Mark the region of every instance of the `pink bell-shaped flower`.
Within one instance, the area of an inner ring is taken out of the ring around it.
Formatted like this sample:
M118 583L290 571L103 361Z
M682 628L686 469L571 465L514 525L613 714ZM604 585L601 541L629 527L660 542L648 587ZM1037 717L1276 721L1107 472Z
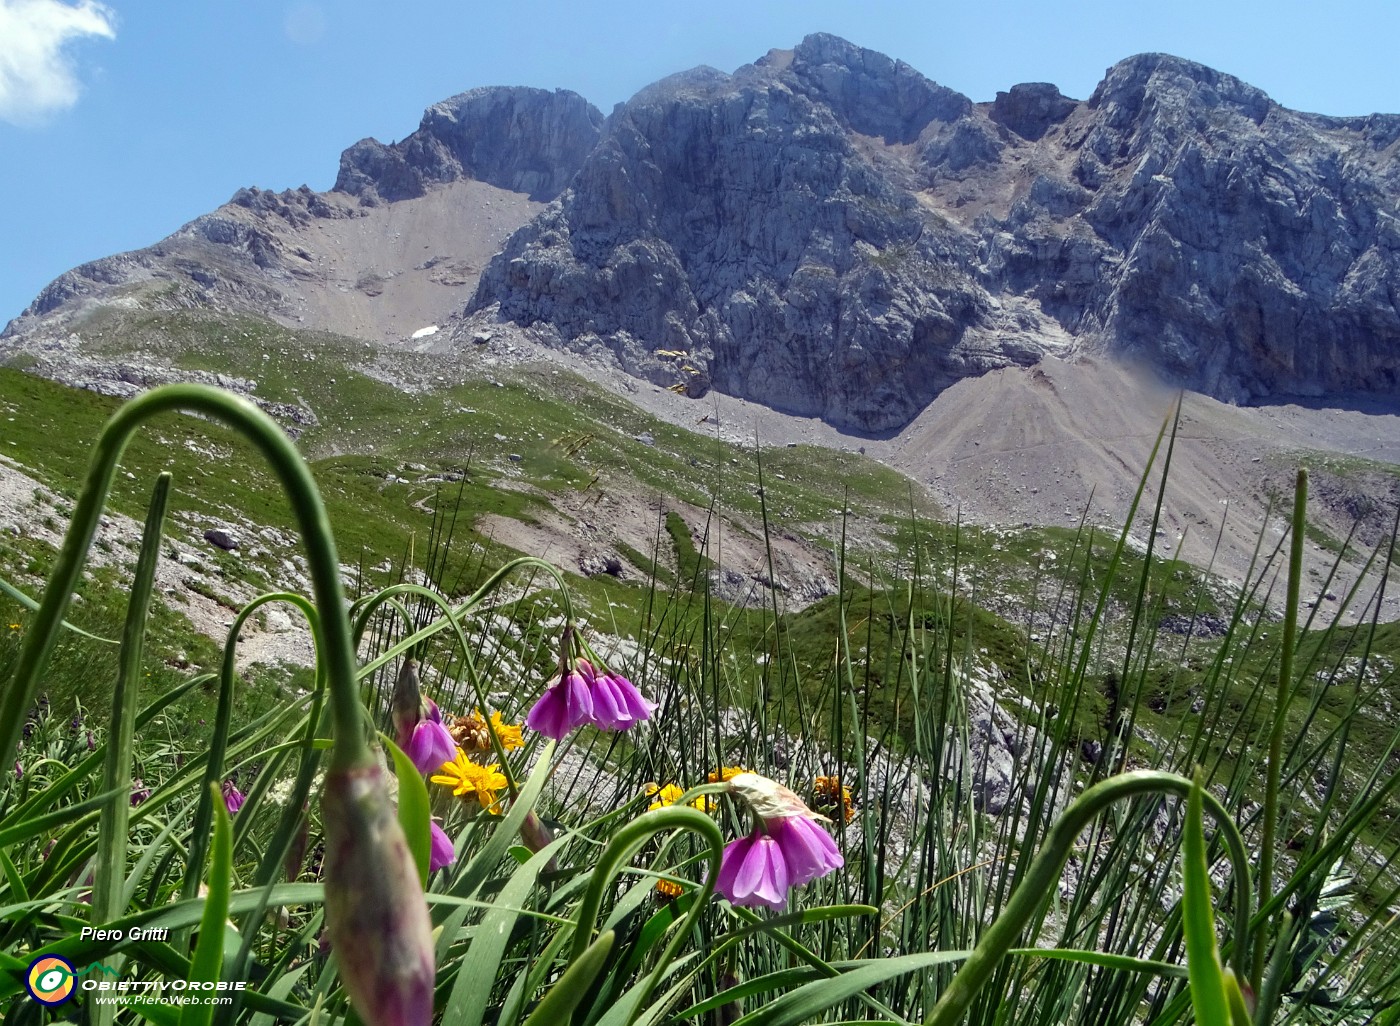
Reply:
M786 907L789 882L789 873L782 850L774 838L760 831L730 843L724 850L715 889L734 905L765 906L781 913Z
M440 709L431 699L424 699L426 713L412 729L406 753L420 773L426 775L436 772L444 763L452 761L456 752L456 743L444 723Z

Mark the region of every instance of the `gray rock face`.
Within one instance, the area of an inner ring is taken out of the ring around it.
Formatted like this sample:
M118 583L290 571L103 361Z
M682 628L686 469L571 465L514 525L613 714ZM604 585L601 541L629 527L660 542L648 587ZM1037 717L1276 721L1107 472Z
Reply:
M1151 53L1115 64L1087 101L1070 100L1048 83L1021 84L977 104L898 61L823 34L728 74L702 67L645 88L606 120L576 93L512 88L477 89L428 108L416 133L391 146L367 139L344 151L335 192L241 190L230 202L151 248L92 262L60 276L4 331L2 351L24 348L26 338L66 339L90 305L231 311L370 334L369 299L396 312L377 330L396 339L423 324L442 325L465 347L490 339L492 315L521 324L562 349L614 361L631 374L697 397L712 388L864 434L896 431L957 379L1055 354L1104 353L1146 362L1186 387L1237 403L1279 396L1394 391L1400 382L1400 115L1336 118L1288 111L1240 80L1187 61ZM385 203L423 204L414 223L440 257L405 259ZM465 325L448 323L472 287ZM439 297L433 312L396 308Z
M427 108L418 131L399 143L387 146L372 139L363 140L343 152L335 190L358 196L362 202L395 201L423 195L429 185L467 177L542 200L553 199L562 191L597 142L603 116L580 96L565 90L552 91L525 88L482 88L467 92Z
M975 104L895 61L829 36L814 36L728 75L704 68L660 81L614 112L569 191L509 241L481 278L467 312L493 311L522 325L550 325L563 348L611 355L629 372L696 396L710 387L865 433L897 429L954 379L1054 352L1102 351L1147 361L1183 385L1231 401L1350 391L1394 391L1400 362L1400 117L1330 118L1287 111L1241 81L1187 61L1149 53L1115 65L1087 102L1072 101L1047 84L1018 84L989 104Z
M1009 92L998 92L989 112L990 119L1029 141L1039 140L1051 126L1064 120L1077 106L1076 101L1063 96L1054 85L1046 83L1027 83L1014 86Z
M1400 365L1400 116L1338 119L1296 113L1276 106L1261 92L1229 76L1174 58L1147 54L1111 68L1064 143L1074 151L1073 179L1093 193L1080 218L1117 257L1086 293L1082 332L1110 351L1145 356L1187 386L1227 400L1246 401L1279 392L1317 395L1351 389L1394 392Z
M976 248L860 146L864 133L877 133L901 145L917 141L970 109L970 102L888 59L826 36L810 37L792 54L774 53L730 77L706 68L675 76L644 90L612 116L602 139L561 201L515 235L483 274L470 310L497 304L501 316L527 325L546 321L569 347L607 349L629 372L700 395L710 388L860 430L887 430L906 422L941 389L964 375L1038 358L1044 347L1022 337L991 338L993 302L977 279Z
M546 200L559 194L597 142L602 115L574 92L518 88L482 88L429 107L417 133L389 147L370 138L343 152L336 187L331 193L317 193L307 187L280 192L242 188L224 206L194 220L152 247L85 263L54 280L4 332L6 339L45 329L46 316L80 313L86 299L109 300L140 294L140 305L162 309L200 308L249 312L295 322L304 283L324 278L325 266L306 246L317 247L315 224L369 215L365 208L424 196L432 187L468 179Z

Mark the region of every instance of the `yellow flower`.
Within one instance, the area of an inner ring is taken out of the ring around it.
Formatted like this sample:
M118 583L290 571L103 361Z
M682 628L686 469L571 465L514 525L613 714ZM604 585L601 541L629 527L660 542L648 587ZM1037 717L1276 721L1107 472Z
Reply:
M474 752L485 752L493 750L485 719L477 709L471 715L455 717L448 731L461 747ZM524 747L521 726L505 723L497 710L490 714L490 722L505 752Z
M708 776L708 783L727 782L737 775L748 772L745 768L737 766L726 766L712 772Z
M499 771L499 764L481 765L471 761L459 746L453 760L442 765L440 773L430 778L432 782L451 788L454 795L469 801L474 799L483 809L498 816L501 812L496 792L507 785L506 779Z
M21 624L17 623L12 623L8 625L10 630L18 630L21 628Z
M646 811L652 811L673 805L680 800L684 793L678 785L671 783L662 786L655 783L648 783L645 792L646 796L656 798L648 807ZM703 795L692 800L689 805L702 811L708 811L707 799Z
M521 726L504 723L499 711L492 711L491 716L491 723L501 743L503 749L507 751L523 748L524 744Z
M814 783L815 808L819 811L833 816L839 811L845 822L850 822L855 816L851 789L842 785L840 776L816 776Z

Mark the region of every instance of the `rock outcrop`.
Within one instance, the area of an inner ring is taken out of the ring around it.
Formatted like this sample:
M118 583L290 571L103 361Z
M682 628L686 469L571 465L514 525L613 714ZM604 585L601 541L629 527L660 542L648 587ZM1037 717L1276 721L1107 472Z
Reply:
M697 395L710 387L853 430L879 433L899 427L951 381L995 367L1033 362L1046 352L1104 352L1146 361L1183 386L1232 402L1356 391L1394 392L1400 370L1400 117L1332 118L1285 110L1254 87L1197 64L1156 53L1114 65L1088 101L1075 101L1042 83L1019 85L980 105L879 54L819 34L728 75L704 68L660 81L615 111L569 191L510 241L483 274L469 308L527 325L548 325L564 348L611 354L631 373Z
M462 306L482 265L512 231L562 190L597 143L602 115L575 92L483 87L429 107L415 133L391 146L367 138L344 151L335 188L322 194L307 187L279 192L244 187L219 209L198 218L151 247L85 263L54 280L3 333L11 340L36 332L62 338L93 304L164 310L201 309L247 313L295 324L382 339L395 333L385 322L403 322L402 335L447 317ZM388 290L378 307L394 306L395 317L375 317L372 310L336 310L360 303L357 292L377 299ZM456 288L466 288L465 295L442 302ZM412 248L399 237L407 230L414 233Z
M343 152L335 190L359 197L362 202L394 201L422 196L431 185L468 178L546 201L559 195L598 140L603 116L578 94L565 90L495 87L475 89L429 107L417 131L401 142L387 146L372 139L363 140Z
M1289 111L1234 77L1167 55L1143 54L1114 65L1087 101L1072 100L1047 83L1022 83L978 104L901 63L825 34L727 74L701 67L646 87L606 119L573 92L506 88L476 89L429 108L415 133L392 145L365 139L344 152L335 190L247 191L151 248L85 264L54 281L4 333L8 350L36 332L67 339L90 304L230 310L401 344L426 326L446 328L435 345L481 338L493 317L536 328L531 336L697 397L712 388L864 434L895 432L956 380L1054 355L1107 354L1146 362L1177 383L1227 401L1249 404L1275 396L1393 393L1400 382L1400 115L1338 118Z
M884 166L884 148L914 146L967 114L972 103L903 65L828 36L815 36L790 54L776 52L731 76L705 68L671 77L644 90L610 117L604 136L563 198L514 236L483 274L470 310L495 306L501 316L522 324L548 323L569 348L608 350L630 372L699 396L710 387L801 415L819 416L842 427L875 432L899 427L953 380L1006 364L1034 362L1059 332L1034 337L1025 323L999 331L998 305L978 279L976 246L911 190L906 168Z

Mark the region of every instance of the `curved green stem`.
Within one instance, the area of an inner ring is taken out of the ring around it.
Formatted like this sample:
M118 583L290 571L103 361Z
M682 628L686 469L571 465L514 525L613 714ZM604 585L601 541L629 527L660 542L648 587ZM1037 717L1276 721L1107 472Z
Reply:
M338 557L327 514L311 474L294 445L278 425L250 401L205 385L176 384L159 387L130 401L115 413L100 432L71 522L31 630L27 634L15 674L0 698L0 752L12 751L19 738L26 710L32 703L95 531L123 449L138 427L162 413L192 410L224 423L245 436L267 460L284 489L305 544L316 604L323 612L324 653L335 727L332 767L346 769L373 764L358 701L355 660L345 608Z
M349 613L352 623L352 636L357 652L363 639L369 620L380 604L388 604L403 620L408 630L412 631L416 625L412 616L403 604L389 599L382 591L358 599L350 606Z
M627 1021L631 1022L668 967L676 948L703 910L717 880L724 841L719 828L710 817L692 808L672 806L643 814L613 835L600 857L579 906L570 964L577 963L589 949L605 891L620 870L644 844L657 834L666 830L689 830L699 834L708 843L708 867L702 884L688 912L657 961L657 965L643 991L636 997L632 1012Z
M983 933L971 955L956 974L925 1021L927 1026L954 1026L963 1019L975 996L1051 896L1080 832L1116 801L1160 792L1188 799L1193 783L1184 777L1161 771L1132 771L1107 779L1083 792L1056 820L1022 880L995 921ZM1234 869L1236 898L1234 956L1242 967L1249 928L1251 892L1249 877L1250 857L1237 826L1218 799L1203 790L1203 802L1222 830Z
M573 622L573 612L570 597L562 577L557 569L544 560L526 556L510 561L498 570L468 598L453 608L458 617L464 616L483 601L512 572L524 566L532 566L543 569L559 586L561 604L567 624ZM440 620L431 623L387 649L361 667L358 672L360 679L366 677L402 653L411 650L422 641L433 636L447 625Z
M677 806L672 806L645 813L615 833L600 856L579 907L571 962L581 956L590 943L605 891L613 878L646 842L658 833L668 829L687 829L700 834L710 845L709 868L697 905L710 895L717 877L724 841L718 826L707 816L695 809Z
M566 623L573 623L575 619L568 588L559 570L547 561L537 557L523 556L507 562L496 571L465 600L457 608L460 615L479 603L502 583L505 578L519 569L527 566L542 570L554 580L559 590L561 604Z
M316 651L315 665L321 665L320 654L322 647L320 617L314 605L302 595L289 592L272 592L257 596L243 607L236 616L226 637L220 671L220 687L209 757L200 789L201 797L196 811L192 830L187 872L182 895L188 900L196 895L214 817L210 785L222 783L226 753L232 724L234 686L236 674L236 648L242 628L248 619L262 606L277 601L286 602L300 610L308 622ZM314 740L314 732L318 715L311 713L310 740ZM325 682L319 673L316 678L318 687ZM319 693L313 701L319 706Z

